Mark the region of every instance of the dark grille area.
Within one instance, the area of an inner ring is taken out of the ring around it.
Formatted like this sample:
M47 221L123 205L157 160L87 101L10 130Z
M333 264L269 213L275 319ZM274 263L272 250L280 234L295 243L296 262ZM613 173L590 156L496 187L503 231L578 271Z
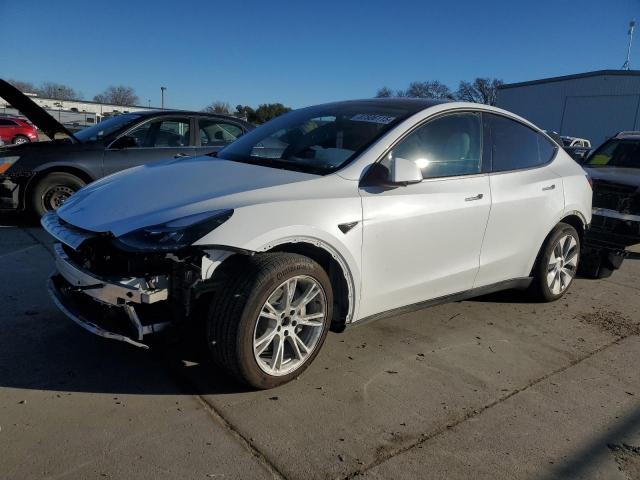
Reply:
M637 191L636 187L612 183L600 180L594 180L593 191L593 207L609 209L625 213L640 214L640 196Z
M85 241L76 251L64 245L66 252L73 262L96 275L103 276L112 276L110 275L144 277L170 273L172 266L172 262L166 259L166 254L154 254L123 252L112 245L110 238L99 237Z

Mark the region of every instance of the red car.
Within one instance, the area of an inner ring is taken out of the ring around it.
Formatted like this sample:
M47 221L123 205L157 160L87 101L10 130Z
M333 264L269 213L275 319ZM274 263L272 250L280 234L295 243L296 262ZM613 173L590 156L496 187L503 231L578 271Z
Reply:
M0 139L6 144L10 143L19 144L33 142L38 140L38 135L35 127L26 121L15 117L0 117Z

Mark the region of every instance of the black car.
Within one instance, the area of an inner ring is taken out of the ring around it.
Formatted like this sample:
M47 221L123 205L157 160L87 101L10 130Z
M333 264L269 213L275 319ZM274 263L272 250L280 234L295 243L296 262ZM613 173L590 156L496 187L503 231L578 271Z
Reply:
M593 192L593 214L591 227L586 234L582 258L582 273L588 276L600 278L610 276L613 271L619 267L625 258L640 259L640 132L621 132L597 148L586 160L583 165L592 182Z
M5 81L0 80L0 96L21 112L35 125L52 139L61 135L66 138L47 142L38 142L0 148L0 210L31 210L39 215L56 208L73 193L85 185L104 176L132 167L159 160L208 154L217 151L248 131L254 129L253 125L231 116L172 110L135 112L115 116L85 129L72 133L27 97Z

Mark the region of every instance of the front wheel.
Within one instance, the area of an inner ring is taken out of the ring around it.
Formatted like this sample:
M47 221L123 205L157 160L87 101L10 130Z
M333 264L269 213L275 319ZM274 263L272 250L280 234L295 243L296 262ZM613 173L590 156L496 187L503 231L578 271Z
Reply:
M84 186L85 182L72 174L60 172L61 173L51 173L38 181L33 190L31 198L31 204L33 212L39 217L50 211L57 209L74 193Z
M532 288L535 295L539 300L547 302L555 301L563 296L573 281L577 272L580 255L580 237L573 226L560 222L549 235L543 247L534 270Z
M301 374L317 355L326 337L331 321L333 305L332 289L328 276L322 267L310 258L292 253L265 253L246 258L229 259L235 262L223 288L214 297L207 320L207 339L214 361L239 380L255 388L266 389L286 383Z

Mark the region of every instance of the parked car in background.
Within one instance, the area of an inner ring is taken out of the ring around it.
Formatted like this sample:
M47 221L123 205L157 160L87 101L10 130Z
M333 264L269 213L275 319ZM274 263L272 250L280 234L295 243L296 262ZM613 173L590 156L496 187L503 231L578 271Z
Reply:
M68 197L88 183L121 170L167 158L179 159L216 152L255 127L251 124L231 116L172 110L136 112L119 115L74 133L62 125L26 96L6 82L0 80L0 96L20 111L51 138L62 135L65 139L31 144L26 143L0 149L0 210L31 210L39 215L59 207Z
M625 258L640 259L640 131L634 132L621 132L598 147L586 160L583 166L591 179L593 186L593 218L591 228L587 232L581 272L589 276L599 278L610 276L615 269L619 268Z
M0 117L0 139L5 143L10 143L16 145L38 141L38 134L36 128L28 122L20 118L4 116L5 117Z
M591 148L591 144L589 140L584 139L575 137L561 136L561 138L564 147L576 147Z
M541 302L558 300L571 285L579 262L581 240L591 219L591 190L583 169L539 129L518 116L493 107L472 103L447 103L418 99L374 99L321 105L297 110L268 122L220 151L216 158L200 157L178 162L167 161L141 166L95 182L74 195L58 211L45 214L40 223L58 242L54 248L58 271L50 280L51 297L65 314L92 333L144 347L153 333L181 329L199 334L217 363L241 381L259 389L277 386L298 376L317 355L330 327L340 331L349 325L508 288L529 288Z
M562 136L556 132L547 130L546 133L558 143L573 159L579 163L583 162L585 157L587 156L591 149L591 144L589 140L573 137Z

